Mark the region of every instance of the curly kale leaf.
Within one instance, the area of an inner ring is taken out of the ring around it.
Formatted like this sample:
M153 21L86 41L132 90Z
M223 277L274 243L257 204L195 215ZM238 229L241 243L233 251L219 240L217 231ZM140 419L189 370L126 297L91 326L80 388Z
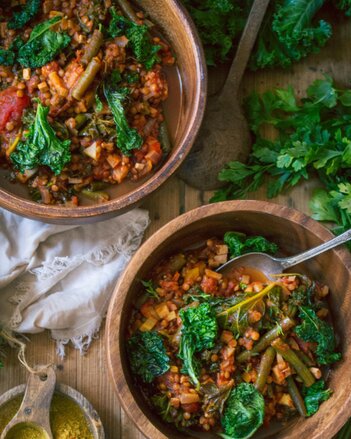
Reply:
M18 50L18 61L23 67L38 68L43 66L53 60L57 54L69 45L71 38L68 34L52 31L51 27L55 25L63 19L59 16L56 16L51 19L39 24L33 28L29 40Z
M22 173L28 169L32 169L38 166L43 165L49 166L53 172L57 175L61 173L64 167L71 159L70 147L71 141L69 140L62 141L56 136L55 132L49 123L47 119L49 108L43 106L39 102L34 123L31 126L25 142L20 142L15 150L10 156L10 158L16 168Z
M179 352L179 356L183 361L183 366L182 373L188 374L195 385L199 387L199 381L198 379L200 366L199 361L195 358L194 354L203 350L213 348L215 344L215 340L218 333L218 326L215 315L211 306L207 303L203 303L196 307L191 307L183 309L179 312L182 322L182 328Z
M131 155L131 151L135 149L140 149L143 143L143 139L138 133L136 129L130 127L127 120L123 104L131 91L125 87L116 88L112 83L112 81L107 81L104 85L104 94L113 115L117 130L117 146L124 155Z
M221 421L224 432L225 433L220 435L225 439L247 439L251 437L263 423L265 408L265 406L263 397L252 384L246 383L241 383L232 390L227 401Z
M129 41L128 45L130 46L137 60L145 66L147 70L151 70L155 63L159 62L160 60L158 53L162 46L153 44L149 34L149 28L145 25L139 25L124 17L119 15L113 7L111 11L112 18L110 22L108 30L110 35L113 37L125 35Z
M233 258L249 252L260 252L273 254L278 251L278 247L276 244L269 241L265 238L261 236L246 237L246 235L242 233L234 232L226 232L224 236L224 242L229 248L230 256Z
M141 377L142 380L146 383L150 383L157 377L168 371L170 367L170 361L168 356L161 336L156 331L142 332L138 331L128 340L127 349L131 367L133 373Z
M0 65L11 66L16 62L17 52L23 45L24 44L20 36L18 36L13 41L8 49L0 49Z
M7 25L8 29L20 29L33 18L38 14L41 3L41 0L27 0L25 4L20 11L14 13L12 18Z
M300 308L300 317L302 320L302 324L295 328L296 335L304 341L317 343L316 355L318 363L324 365L331 364L340 360L341 358L341 353L335 353L336 346L336 342L333 327L326 322L318 318L318 317L313 309L304 306Z
M325 389L326 384L322 379L315 382L312 386L308 387L308 388L304 386L303 391L302 391L306 408L307 416L311 416L317 412L321 403L329 399L332 393L331 389Z
M331 36L332 32L330 24L321 19L318 23L315 19L316 14L321 8L326 0L279 0L272 5L269 12L266 17L258 38L256 49L251 57L250 66L253 69L277 66L287 67L305 57L310 53L318 52L325 44Z
M206 60L208 65L213 66L227 61L234 48L243 29L251 6L251 2L246 0L183 0L183 2L195 22L205 50Z

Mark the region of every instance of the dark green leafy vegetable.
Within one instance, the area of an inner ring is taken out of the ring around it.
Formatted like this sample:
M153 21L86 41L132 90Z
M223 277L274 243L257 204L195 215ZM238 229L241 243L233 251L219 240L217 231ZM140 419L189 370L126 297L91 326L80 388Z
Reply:
M41 3L41 0L27 0L24 6L22 6L20 11L14 13L12 19L8 22L7 27L9 29L20 29L33 18L38 14Z
M170 400L167 396L166 394L159 394L151 397L151 401L157 412L165 422L169 422L170 423L174 421L173 417L172 417L170 412L171 408Z
M263 423L264 415L264 398L256 389L252 384L242 383L235 387L231 392L226 404L223 417L222 418L222 424L225 434L221 434L222 437L226 439L247 439L251 437Z
M128 19L118 14L114 8L111 8L111 12L112 18L109 25L108 31L111 37L126 35L129 41L129 44L136 58L140 63L144 64L147 70L151 70L155 63L159 62L158 52L161 48L161 46L153 44L150 37L148 27L145 25L139 25Z
M231 388L232 390L232 385L223 385L219 387L213 382L207 382L201 386L200 391L203 396L203 408L204 412L211 414L212 413L218 413L222 415L224 408L224 406L230 394Z
M310 53L318 52L325 44L332 35L332 30L331 25L323 20L317 21L315 18L317 13L321 8L326 0L278 0L272 4L259 34L255 49L250 61L250 67L253 69L277 66L287 67L305 57Z
M104 94L113 115L117 130L117 145L124 155L130 155L133 149L139 149L142 145L143 141L141 136L138 133L136 129L130 127L127 121L123 104L130 92L128 88L124 87L119 88L110 81L109 81L104 84Z
M225 244L229 247L230 256L231 258L239 256L246 253L253 252L261 252L273 254L277 252L278 248L276 244L269 241L265 238L260 236L247 237L245 234L237 232L226 232L224 236L224 240Z
M334 331L331 325L320 319L318 317L313 309L306 307L300 307L300 317L302 320L302 324L296 327L295 331L298 337L307 342L313 342L318 344L316 351L317 359L319 363L324 365L331 364L341 359L341 354L335 352L336 346Z
M49 123L47 119L49 108L45 107L39 102L34 123L31 126L25 142L21 141L14 152L10 156L11 160L16 168L22 173L28 169L32 169L38 166L43 165L49 166L56 175L60 174L66 164L70 161L71 157L70 147L71 141L67 140L62 141L56 136L55 132Z
M14 64L16 60L17 54L17 52L24 43L23 43L22 39L18 35L11 44L9 48L10 49L4 50L6 49L0 49L0 65L10 66Z
M152 281L153 280L144 281L143 279L141 282L144 287L146 292L149 296L153 298L158 299L160 298L158 294Z
M43 22L34 27L32 31L29 40L18 50L18 62L24 67L36 68L41 67L54 59L58 53L68 46L72 38L67 33L54 32L50 28L58 23L63 19L59 16L52 17L53 18Z
M304 400L306 408L307 416L311 416L318 411L320 404L324 401L328 400L333 392L329 389L325 389L326 385L323 379L316 381L312 386L306 388L304 386L303 391Z
M130 339L129 338L127 347L131 368L136 375L140 376L143 381L150 384L156 377L161 375L168 371L170 367L170 361L163 343L161 336L156 331L144 332L137 331Z
M247 165L236 161L230 163L219 173L219 180L227 183L226 187L217 191L211 201L249 197L249 192L257 190L268 178L267 194L270 199L285 189L292 187L317 174L325 188L316 192L312 199L311 206L314 218L323 221L333 221L337 223L336 234L346 230L351 227L350 201L351 157L351 108L345 96L349 90L336 89L331 78L327 77L316 81L308 88L306 98L297 103L292 87L266 92L260 96L254 93L247 101L247 111L251 129L257 137ZM262 136L260 129L267 125L275 128L278 136L273 140Z
M185 373L189 375L194 385L198 386L199 382L198 378L199 372L199 362L194 356L195 353L206 349L210 349L214 347L215 342L218 332L218 327L215 315L211 307L208 303L203 303L196 307L191 307L183 309L179 312L182 322L181 340L179 350L179 356L183 361L183 366L182 373Z

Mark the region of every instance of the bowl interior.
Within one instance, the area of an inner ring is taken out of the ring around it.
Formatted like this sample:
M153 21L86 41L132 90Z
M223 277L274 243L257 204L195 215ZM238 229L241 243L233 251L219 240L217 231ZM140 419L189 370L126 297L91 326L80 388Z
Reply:
M177 438L194 437L176 431L160 421L151 410L135 384L130 372L125 351L125 335L129 320L131 310L140 291L140 279L145 279L150 271L159 261L175 252L200 243L211 237L222 237L226 231L233 230L262 235L278 244L283 254L292 255L319 244L332 237L331 233L313 220L298 212L268 203L250 201L222 203L197 209L176 219L167 225L148 240L135 256L116 289L110 307L107 328L107 339L110 371L115 382L122 404L137 425L145 435L152 439L166 437ZM323 404L317 414L306 420L297 418L278 433L269 430L261 433L256 437L294 438L305 437L328 439L332 437L351 414L351 382L351 371L348 365L351 355L351 348L348 342L351 332L351 325L346 318L350 299L347 293L351 288L351 256L345 249L330 251L296 269L328 284L331 290L330 305L334 324L341 340L340 347L343 353L343 361L332 369L328 383L333 392L333 396ZM202 433L195 437L214 438L219 436Z
M26 186L19 183L10 182L8 170L0 169L0 204L9 209L29 217L38 217L47 221L67 218L92 217L97 215L106 214L118 210L122 212L139 201L158 187L177 169L189 151L200 126L205 105L206 87L206 69L202 49L194 27L183 7L176 0L141 0L136 3L136 8L143 9L172 47L176 58L176 67L165 67L164 71L168 81L169 89L169 97L164 104L165 117L173 146L171 153L151 176L137 182L125 181L120 185L112 185L107 190L110 196L110 201L99 205L87 200L82 200L82 205L74 209L40 205L31 201Z

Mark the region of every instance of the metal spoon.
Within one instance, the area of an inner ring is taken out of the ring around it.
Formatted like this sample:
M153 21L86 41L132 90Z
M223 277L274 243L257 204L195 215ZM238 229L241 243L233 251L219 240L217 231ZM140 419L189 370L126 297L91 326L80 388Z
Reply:
M205 190L215 189L223 185L217 178L219 172L227 162L237 160L244 162L248 159L251 148L251 139L248 125L242 110L238 97L241 80L263 19L270 0L255 0L252 7L225 84L220 94L209 98L200 132L192 150L179 170L178 174L185 182L198 189Z
M272 275L281 273L286 269L310 259L333 248L350 240L351 238L351 229L342 234L318 246L301 253L297 255L284 258L276 258L264 253L248 253L230 260L218 268L217 271L223 274L228 274L239 267L252 268L258 270L268 277Z
M43 439L53 439L50 423L50 406L56 383L56 373L51 365L38 374L31 373L28 380L23 400L18 412L2 432L0 439L12 439L16 438L16 434L25 429L30 428L40 434Z

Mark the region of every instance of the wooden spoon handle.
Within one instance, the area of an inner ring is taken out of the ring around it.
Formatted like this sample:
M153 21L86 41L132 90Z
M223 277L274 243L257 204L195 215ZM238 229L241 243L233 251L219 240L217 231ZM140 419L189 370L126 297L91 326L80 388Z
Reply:
M50 424L50 409L52 397L55 389L56 379L56 374L51 366L39 374L31 374L28 379L26 388L23 400L19 409L15 416L6 427L0 437L0 439L4 439L9 431L17 424L26 423L31 423L41 427L45 430L47 438L52 439L52 434Z
M230 69L225 85L222 90L221 95L228 97L231 96L234 100L238 93L239 87L249 59L265 14L269 4L269 0L254 0L249 16L244 29L237 49L236 54Z

